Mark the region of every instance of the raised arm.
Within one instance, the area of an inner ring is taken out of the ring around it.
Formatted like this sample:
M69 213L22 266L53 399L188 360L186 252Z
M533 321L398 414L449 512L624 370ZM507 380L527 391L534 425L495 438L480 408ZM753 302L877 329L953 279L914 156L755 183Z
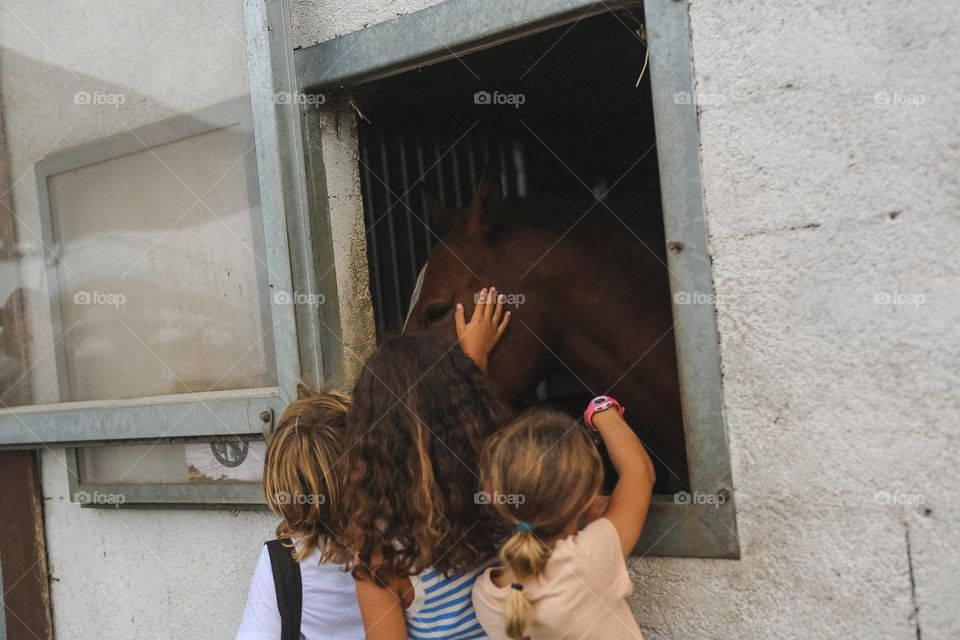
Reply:
M643 528L651 500L655 474L652 462L640 440L614 407L593 414L591 421L603 440L619 479L612 493L604 516L610 520L618 531L624 556L628 556L638 541Z

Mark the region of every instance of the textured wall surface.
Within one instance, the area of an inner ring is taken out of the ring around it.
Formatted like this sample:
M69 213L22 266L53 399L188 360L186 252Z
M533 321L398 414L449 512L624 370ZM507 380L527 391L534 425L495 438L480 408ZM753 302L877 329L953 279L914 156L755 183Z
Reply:
M263 542L273 537L274 516L263 512L83 509L70 501L63 449L47 451L42 459L46 531L55 631L58 640L185 639L230 639L236 635L250 579Z
M649 638L960 638L960 583L958 483L958 392L960 245L958 158L960 150L960 63L946 52L960 48L960 12L954 3L839 3L798 1L782 2L693 2L690 11L695 75L699 94L703 188L714 270L724 381L724 404L732 454L742 552L741 561L634 560L635 612Z
M958 166L960 140L960 15L954 3L784 1L777 2L694 1L690 9L695 73L700 99L703 187L713 260L724 379L724 401L736 488L742 559L738 561L639 558L630 562L636 588L631 604L648 638L836 638L949 639L960 637L960 529L958 415L960 236ZM44 487L56 626L60 638L231 638L236 629L259 544L270 535L273 519L265 513L82 510L67 502L63 452L44 454ZM297 43L306 46L433 3L420 0L387 3L315 1L294 3ZM333 156L327 179L350 202L355 176ZM335 231L349 253L351 223Z
M295 47L300 48L315 44L380 23L388 21L432 5L441 4L443 0L291 0L291 10Z

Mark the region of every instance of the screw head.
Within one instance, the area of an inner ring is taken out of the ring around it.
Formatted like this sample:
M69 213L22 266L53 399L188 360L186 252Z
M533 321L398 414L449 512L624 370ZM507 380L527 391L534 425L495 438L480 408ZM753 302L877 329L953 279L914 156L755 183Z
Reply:
M272 411L268 409L264 409L266 410L261 411L259 415L261 421L265 423L271 422L272 418Z

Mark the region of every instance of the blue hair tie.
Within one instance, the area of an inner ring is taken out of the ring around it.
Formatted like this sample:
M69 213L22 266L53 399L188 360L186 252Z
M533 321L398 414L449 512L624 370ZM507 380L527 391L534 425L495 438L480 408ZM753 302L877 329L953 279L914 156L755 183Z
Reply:
M531 523L524 521L518 521L514 528L515 532L534 532L534 527Z

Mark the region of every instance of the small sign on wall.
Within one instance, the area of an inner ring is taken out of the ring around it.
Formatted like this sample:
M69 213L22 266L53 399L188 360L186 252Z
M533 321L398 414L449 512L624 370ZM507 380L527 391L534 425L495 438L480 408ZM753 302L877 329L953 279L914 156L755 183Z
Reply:
M226 442L198 443L185 444L185 449L187 468L187 478L189 482L218 482L229 481L258 482L262 480L265 443L261 441L228 441Z

